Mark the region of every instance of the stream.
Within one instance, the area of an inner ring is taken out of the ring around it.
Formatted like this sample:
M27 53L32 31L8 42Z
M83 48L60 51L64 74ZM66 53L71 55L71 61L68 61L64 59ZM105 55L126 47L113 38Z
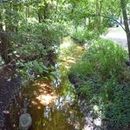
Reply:
M45 77L41 77L37 79L29 84L20 92L18 98L17 96L14 102L16 103L10 107L11 115L11 120L13 124L13 130L18 130L19 123L19 119L20 115L24 112L24 109L20 107L25 105L22 103L26 100L28 103L27 113L31 114L32 120L32 125L30 129L31 130L79 130L83 129L84 125L84 120L83 115L78 104L77 96L73 85L69 82L68 77L68 73L70 68L79 58L82 54L83 52L83 48L76 44L74 44L72 39L70 38L64 38L61 45L58 60L57 62L56 79L52 80L50 80Z

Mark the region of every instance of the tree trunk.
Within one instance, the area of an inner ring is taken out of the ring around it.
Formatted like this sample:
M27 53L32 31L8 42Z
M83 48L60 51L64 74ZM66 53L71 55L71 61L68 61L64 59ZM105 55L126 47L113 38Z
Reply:
M96 29L97 33L99 31L101 31L101 14L102 6L102 2L100 0L96 0L96 14L98 17L97 16L95 21Z
M4 30L3 29L2 19L1 12L0 14L0 31Z
M11 49L9 37L7 33L5 32L0 32L0 54L5 63L6 64L7 64L12 60L10 55L9 54L11 53Z
M126 5L127 5L126 0L120 0L121 7L122 11L123 17L125 28L127 39L128 48L129 58L130 60L130 31L129 27L127 14Z

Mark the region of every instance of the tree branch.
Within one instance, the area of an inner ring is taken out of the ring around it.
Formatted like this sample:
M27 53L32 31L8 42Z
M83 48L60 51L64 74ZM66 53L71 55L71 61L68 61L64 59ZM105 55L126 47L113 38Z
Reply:
M101 15L93 14L89 14L88 17L102 17L113 20L114 21L120 25L125 32L126 32L126 30L122 25L122 24L115 19L105 15L99 14Z

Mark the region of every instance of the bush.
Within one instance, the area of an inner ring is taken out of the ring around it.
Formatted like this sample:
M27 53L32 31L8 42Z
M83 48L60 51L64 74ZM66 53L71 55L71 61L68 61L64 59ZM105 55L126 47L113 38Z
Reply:
M87 41L94 40L92 39L97 39L99 35L99 34L93 31L89 31L88 29L83 30L82 28L82 30L78 30L78 31L72 34L72 38L78 42L83 44Z
M36 24L28 23L28 27L25 25L21 26L20 30L19 30L18 34L12 35L13 48L14 50L13 52L16 57L18 57L17 66L20 68L16 71L20 72L21 76L26 80L30 78L30 74L28 73L34 73L32 74L36 77L40 75L41 76L47 76L47 78L52 70L52 72L54 71L52 66L55 66L59 49L60 41L64 34L65 28L63 25L57 23L51 22L48 22L44 23L38 23Z
M107 121L107 125L110 130L116 130L121 129L127 126L130 122L130 86L129 88L130 82L130 70L125 64L126 54L127 54L122 48L108 40L102 40L100 39L89 48L85 53L78 63L74 65L71 69L69 76L72 83L76 84L77 91L79 98L81 97L86 100L87 104L91 106L91 110L99 117L100 116L103 120ZM94 108L95 105L98 109L98 111L97 112Z

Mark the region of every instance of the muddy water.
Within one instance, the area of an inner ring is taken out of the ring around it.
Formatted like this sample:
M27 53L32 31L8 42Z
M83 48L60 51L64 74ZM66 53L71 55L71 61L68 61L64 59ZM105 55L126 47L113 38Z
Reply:
M32 118L33 121L31 130L74 130L80 130L83 125L81 124L83 123L82 118L82 114L81 114L77 105L75 101L76 101L74 94L69 92L64 93L64 95L62 91L66 88L63 89L62 87L59 89L54 88L51 84L50 81L48 81L44 79L40 79L31 84L30 85L30 86L25 89L23 93L24 93L24 98L28 98L30 103L29 102L28 112L31 114Z

